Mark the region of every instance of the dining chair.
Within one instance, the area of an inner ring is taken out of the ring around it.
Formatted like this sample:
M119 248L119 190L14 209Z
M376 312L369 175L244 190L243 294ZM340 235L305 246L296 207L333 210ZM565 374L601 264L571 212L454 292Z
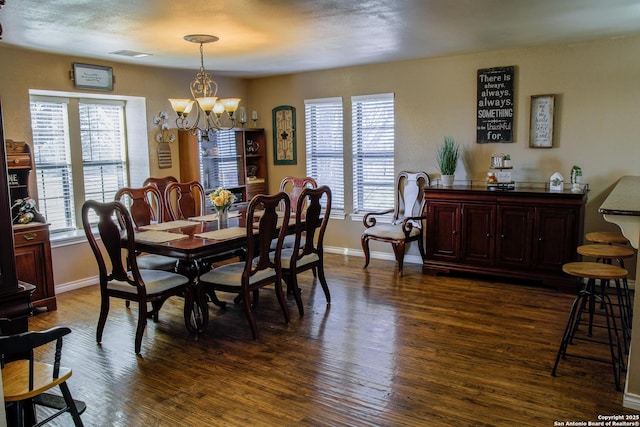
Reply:
M168 208L170 220L185 220L194 217L203 215L205 210L205 191L201 184L196 180L185 182L171 182L167 184L164 196L165 203Z
M331 210L331 190L327 185L316 188L304 188L298 197L296 207L294 244L292 248L282 249L282 263L283 279L287 285L287 292L294 295L300 316L304 313L301 297L301 291L298 285L298 274L311 269L316 277L316 272L325 295L327 304L331 303L331 298L324 271L323 252L323 241Z
M125 187L118 190L115 196L115 200L119 201L127 206L136 227L141 227L149 225L155 222L163 222L164 218L164 197L157 187L152 185L147 185L141 188ZM163 255L153 254L139 254L138 258L138 267L142 269L156 269L170 271L176 271L177 263L177 259Z
M164 201L164 196L167 185L172 182L179 182L174 176L166 176L164 177L149 177L143 182L143 186L152 185L156 187L159 191L162 197L163 213L163 217L165 221L169 221L171 217L168 209L169 209L168 205Z
M72 376L72 370L61 366L61 360L63 337L72 331L67 327L56 327L43 331L33 331L0 337L0 353L1 357L3 390L8 426L42 425L64 414L69 412L75 426L83 426L80 414L87 408L84 403L73 399L66 381ZM55 351L52 364L34 360L34 349L45 346L55 341ZM38 423L36 416L36 406L44 406L57 411ZM47 392L57 386L61 389L62 397Z
M116 298L138 302L138 320L135 341L135 353L140 354L142 338L148 317L152 317L154 322L158 322L158 313L164 303L169 297L183 295L189 279L182 275L168 271L139 269L135 248L135 237L132 219L126 207L118 201L103 203L88 199L82 206L83 227L91 248L98 263L101 300L101 306L96 336L97 342L101 343L104 329L110 305L110 298ZM98 218L97 231L103 245L99 245L92 229L91 214L95 214ZM151 303L152 311L148 313L147 303ZM111 270L107 268L106 259L110 260ZM127 268L123 263L123 249Z
M430 182L429 176L424 172L416 172L402 171L396 176L394 191L394 207L385 211L375 212L370 212L364 215L363 222L365 229L361 237L361 242L365 257L365 269L370 262L369 241L373 240L391 243L398 266L398 272L401 277L403 273L403 263L406 244L413 241L417 241L419 250L423 260L425 256L423 237L423 222L426 218L423 214L424 189ZM380 216L392 214L391 223L378 223Z
M246 211L246 235L247 243L245 260L227 264L217 267L199 277L198 286L203 286L207 292L214 292L218 291L234 293L240 296L254 339L258 339L258 331L254 311L258 303L259 289L274 283L275 292L287 324L290 318L289 312L282 289L282 276L281 261L282 243L287 231L290 215L289 197L283 192L273 195L257 195L252 198ZM278 238L276 248L271 257L269 252L270 243L274 238ZM285 207L283 215L279 216L277 210L281 203Z
M316 181L311 177L301 177L285 176L280 183L279 190L288 194L290 200L291 214L295 215L297 207L297 202L300 195L305 188L317 188L318 186ZM294 235L287 235L283 243L283 249L289 248L293 248L294 239ZM276 242L274 241L271 246L271 250L275 249ZM314 277L316 272L314 268Z

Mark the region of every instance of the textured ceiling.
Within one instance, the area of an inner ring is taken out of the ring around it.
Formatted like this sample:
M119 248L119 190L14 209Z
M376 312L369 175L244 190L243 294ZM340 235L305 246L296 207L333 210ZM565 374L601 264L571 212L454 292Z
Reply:
M8 0L0 12L4 44L89 58L154 66L194 69L199 66L198 45L183 40L183 35L200 33L217 35L221 41L204 46L205 69L240 76L263 76L399 60L549 44L574 44L589 40L640 34L640 0L261 0L108 0ZM121 49L152 54L143 58L122 57L111 53Z

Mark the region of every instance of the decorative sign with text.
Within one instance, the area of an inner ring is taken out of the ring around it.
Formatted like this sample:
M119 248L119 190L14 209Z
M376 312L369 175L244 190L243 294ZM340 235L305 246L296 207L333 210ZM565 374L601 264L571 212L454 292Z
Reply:
M477 143L486 143L513 142L514 98L514 66L508 66L477 70Z

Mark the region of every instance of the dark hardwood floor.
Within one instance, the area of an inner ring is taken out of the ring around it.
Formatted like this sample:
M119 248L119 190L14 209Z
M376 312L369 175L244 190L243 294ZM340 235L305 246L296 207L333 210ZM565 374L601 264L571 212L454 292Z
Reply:
M422 275L420 265L406 264L404 277L398 279L394 262L373 260L367 270L362 270L363 258L327 255L326 272L333 303L327 307L321 288L310 272L300 279L306 310L304 317L299 317L293 299L289 298L292 320L287 326L271 290L262 291L257 317L261 338L255 342L240 306L231 305L226 311L211 307L209 328L197 340L184 329L181 298L170 299L162 310L159 323L148 322L139 358L133 352L137 307L127 310L122 301L113 301L102 345L94 343L99 304L98 287L86 288L58 295L58 311L33 316L29 327L35 331L57 325L68 325L74 332L64 339L63 364L74 369L69 384L74 398L86 401L87 409L82 417L86 426L521 426L553 426L555 421L596 421L599 414L632 414L636 412L622 407L622 393L616 392L610 365L574 358L561 361L557 378L550 375L573 296L539 287L469 278ZM589 347L589 353L608 355L603 345ZM58 425L72 425L66 414ZM233 299L229 294L219 294L226 302Z

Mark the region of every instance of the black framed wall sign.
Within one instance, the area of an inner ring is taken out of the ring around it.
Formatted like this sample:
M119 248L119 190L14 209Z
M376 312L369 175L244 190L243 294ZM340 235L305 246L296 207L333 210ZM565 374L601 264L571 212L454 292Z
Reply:
M514 88L515 66L505 66L478 70L477 75L477 143L513 143L514 104Z
M80 89L87 89L107 91L113 91L113 74L112 67L94 65L78 63L73 63L73 70L72 75L74 83L74 87Z
M279 165L293 165L297 164L296 140L296 114L295 107L283 105L277 107L272 110L273 120L273 136L274 164Z

